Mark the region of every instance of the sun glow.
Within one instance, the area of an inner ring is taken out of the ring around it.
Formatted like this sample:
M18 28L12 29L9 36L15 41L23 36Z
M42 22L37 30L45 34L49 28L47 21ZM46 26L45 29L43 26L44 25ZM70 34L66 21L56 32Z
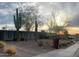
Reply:
M76 35L74 34L79 34L79 27L68 27L65 29L67 29L69 34Z
M67 22L70 21L72 16L68 13L67 13L64 11L59 11L56 16L56 21L59 26L66 26Z
M79 34L79 27L66 27L67 30L69 34L73 35L78 34ZM48 29L47 25L44 25L44 26L40 28L40 30L41 32L41 29L47 31L48 31ZM61 32L59 33L63 35L63 33Z

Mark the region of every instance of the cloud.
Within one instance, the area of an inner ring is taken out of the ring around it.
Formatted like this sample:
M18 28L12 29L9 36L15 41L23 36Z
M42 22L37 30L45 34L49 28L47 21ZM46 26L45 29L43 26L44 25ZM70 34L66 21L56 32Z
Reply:
M14 11L16 7L17 3L10 3L4 2L0 2L0 24L8 24L13 23L13 17L12 17L14 13Z
M54 8L56 11L64 11L68 14L72 16L73 16L73 17L70 23L72 26L78 26L79 25L78 21L79 23L79 15L78 17L79 13L79 3L77 2L35 2L37 3L33 2L35 3L27 2L21 2L23 3L19 2L0 2L0 24L13 24L13 16L11 16L15 13L15 9L18 7L23 7L21 6L25 7L29 5L31 6L34 5L32 6L37 6L39 9L39 13L45 17L46 17L44 20L49 17L50 17L52 9Z
M71 26L75 27L79 27L79 14L75 15L71 22L70 21Z
M55 2L57 3L53 2L48 3L50 2L44 2L42 3L37 3L41 6L40 9L41 7L40 11L41 9L41 14L45 15L48 14L46 17L50 17L49 16L51 12L51 9L55 9L56 12L61 11L65 11L65 13L73 17L71 18L70 22L70 25L79 27L79 15L78 17L79 13L79 3L77 2Z

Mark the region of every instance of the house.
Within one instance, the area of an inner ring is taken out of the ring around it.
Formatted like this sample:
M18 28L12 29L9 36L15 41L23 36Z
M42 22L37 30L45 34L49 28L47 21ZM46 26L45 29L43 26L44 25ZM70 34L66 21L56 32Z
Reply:
M41 32L37 32L37 34L36 33L31 31L32 32L23 31L19 31L19 39L21 40L25 40L29 39L27 40L35 39L36 35L38 36L39 39L41 35L42 34L46 35L48 33L44 32L46 33ZM16 40L16 31L12 30L0 30L0 40Z
M15 40L16 38L16 31L10 30L0 30L0 40ZM19 39L21 40L34 39L35 39L35 32L29 32L23 31L19 31Z

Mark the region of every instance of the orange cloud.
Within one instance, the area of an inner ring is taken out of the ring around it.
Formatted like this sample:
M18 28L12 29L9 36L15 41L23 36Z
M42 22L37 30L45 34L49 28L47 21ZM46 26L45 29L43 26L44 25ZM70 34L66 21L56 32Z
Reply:
M73 35L78 34L79 34L79 27L67 27L68 33Z

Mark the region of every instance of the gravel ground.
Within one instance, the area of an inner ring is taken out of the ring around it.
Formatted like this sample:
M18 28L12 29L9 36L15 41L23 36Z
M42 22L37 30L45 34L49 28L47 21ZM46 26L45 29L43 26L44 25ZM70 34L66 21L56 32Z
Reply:
M6 42L8 47L12 46L16 46L17 52L15 56L12 57L30 57L44 53L48 52L55 49L51 48L40 48L37 44L36 42L31 40L32 41L26 41L28 42L24 41L20 41L16 42L10 41L11 42ZM0 56L3 57L11 57L9 56L4 53L0 53Z

